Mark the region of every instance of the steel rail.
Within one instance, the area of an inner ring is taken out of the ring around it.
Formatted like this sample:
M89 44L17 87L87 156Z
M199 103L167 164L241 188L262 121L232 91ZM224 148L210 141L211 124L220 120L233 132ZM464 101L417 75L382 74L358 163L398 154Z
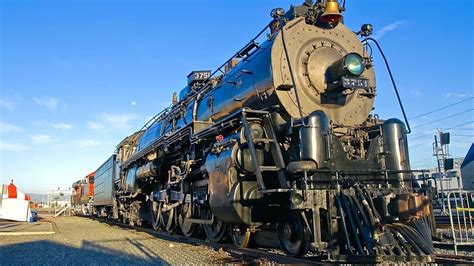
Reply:
M436 263L447 264L473 264L474 262L474 256L461 255L447 254L438 254L440 253L434 255L437 257L435 259Z
M150 228L129 225L107 219L94 217L85 217L87 218L108 224L137 231L142 232L167 240L177 242L194 244L195 245L201 245L210 247L216 250L221 249L232 254L254 259L261 259L263 258L272 262L272 263L285 264L319 264L324 265L332 262L316 261L298 258L294 258L282 255L267 252L262 250L245 248L240 247L230 244L220 243L216 243L196 238L181 236L183 235L172 235L165 232L154 230Z

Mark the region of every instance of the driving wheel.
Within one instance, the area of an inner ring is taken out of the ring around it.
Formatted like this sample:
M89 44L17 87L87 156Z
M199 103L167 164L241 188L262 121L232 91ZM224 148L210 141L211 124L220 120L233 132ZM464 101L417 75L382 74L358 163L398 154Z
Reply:
M292 210L287 211L282 213L282 214L277 225L277 232L280 246L285 253L289 256L294 257L299 257L304 256L307 252L309 248L310 244L310 232L302 216L303 215L300 211Z
M160 228L161 214L160 202L150 201L150 212L151 224L154 230L158 230Z
M214 214L208 209L204 209L201 211L201 215L202 219L210 220L213 219L213 223L211 224L203 224L203 228L206 235L208 239L212 242L219 242L223 240L224 240L225 235L227 227L225 223L214 216Z
M174 218L175 212L175 208L169 208L171 209L165 211L166 207L166 205L165 204L161 202L159 206L161 214L161 220L160 218L162 228L169 233L175 232L174 231L176 227L175 218L175 216Z
M184 236L190 237L191 236L196 232L197 224L187 222L187 223L184 222L186 217L187 218L192 218L192 213L193 215L192 208L192 204L186 202L184 203L178 207L179 214L178 221L179 225Z
M233 244L239 247L246 248L250 246L252 241L252 237L253 235L252 233L246 225L234 225L232 228L232 232L231 236Z

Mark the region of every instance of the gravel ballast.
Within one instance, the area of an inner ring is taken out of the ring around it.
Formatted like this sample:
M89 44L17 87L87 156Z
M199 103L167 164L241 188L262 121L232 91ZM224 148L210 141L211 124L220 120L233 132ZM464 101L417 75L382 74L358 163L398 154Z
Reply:
M198 246L190 244L168 241L145 233L109 225L85 218L77 217L63 217L54 219L56 226L56 233L52 235L12 236L2 236L0 240L0 265L49 264L162 264L201 264L235 262L229 253L221 250L214 250L206 246Z

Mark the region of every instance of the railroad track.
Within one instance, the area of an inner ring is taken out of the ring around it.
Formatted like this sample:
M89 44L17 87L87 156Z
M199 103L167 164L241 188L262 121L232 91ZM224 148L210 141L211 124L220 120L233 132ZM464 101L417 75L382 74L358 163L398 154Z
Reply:
M436 254L436 263L445 264L473 264L474 262L474 256L459 255L449 254Z
M335 262L324 260L320 257L316 257L294 258L270 252L266 250L244 248L238 247L232 244L218 243L210 242L202 239L187 237L180 235L174 235L144 227L132 226L118 222L109 220L103 218L89 217L83 216L81 217L92 219L104 223L149 234L166 240L177 242L194 244L207 246L217 250L220 249L242 258L251 259L264 259L274 263L283 264L318 264L323 265L332 263L337 264L341 263L341 261ZM453 263L456 264L465 263L470 264L474 263L474 256L457 255L449 254L435 254L435 263L449 264ZM365 262L372 264L373 260ZM358 261L358 263L366 263L362 261ZM351 263L351 261L347 261L347 263Z
M220 243L216 243L196 238L192 238L179 235L174 235L154 230L150 228L136 226L132 226L117 222L101 218L82 216L85 218L89 218L94 220L123 228L125 228L147 233L151 235L159 237L159 238L176 242L187 243L207 246L217 250L221 249L239 257L250 259L265 259L271 262L281 264L328 264L326 263L306 259L294 258L265 251L256 249L241 248L231 244Z

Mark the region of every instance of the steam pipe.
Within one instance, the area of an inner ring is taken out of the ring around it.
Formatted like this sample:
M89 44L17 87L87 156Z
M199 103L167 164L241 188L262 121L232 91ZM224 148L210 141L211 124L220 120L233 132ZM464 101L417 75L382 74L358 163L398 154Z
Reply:
M348 233L345 221L344 212L342 208L341 203L339 196L335 196L337 206L343 227L344 235L347 244L347 248L349 252L353 255L354 254L352 250Z
M340 194L343 204L349 220L351 231L353 232L353 236L356 244L356 246L360 254L365 254L363 251L357 232L355 227L353 214L352 213L347 202L346 195L343 194L341 190Z
M393 228L403 236L410 244L416 251L419 255L423 254L423 252L416 242L411 238L412 236L408 234L405 230L401 229L403 228L399 226L394 226Z
M347 195L348 198L350 203L351 208L352 208L355 215L354 215L357 221L357 225L359 229L360 232L362 232L363 239L366 244L366 245L369 255L374 255L373 246L374 246L372 240L367 234L363 233L364 229L359 216L362 216L362 223L363 223L368 226L369 225L368 220L360 205L353 195ZM359 211L360 215L356 212Z
M375 218L367 200L364 195L361 189L357 186L355 186L355 187L357 194L363 205L365 210L366 210L368 217L369 217L371 226L375 227L376 221L375 223Z
M394 237L397 241L397 246L400 252L400 254L408 253L409 256L413 255L412 254L411 248L407 245L406 244L402 239L401 240L399 235L400 235L397 231L392 228L389 228L390 231ZM402 245L406 252L403 252L403 251L398 243L400 243Z
M425 254L429 254L433 253L433 250L429 247L425 245L425 242L418 232L411 227L404 224L397 223L397 225L409 235L425 253Z
M376 218L380 221L382 221L382 219L380 215L375 207L375 206L371 197L366 187L363 187L363 190L366 194L367 195L366 198L368 198L368 201L371 207Z

